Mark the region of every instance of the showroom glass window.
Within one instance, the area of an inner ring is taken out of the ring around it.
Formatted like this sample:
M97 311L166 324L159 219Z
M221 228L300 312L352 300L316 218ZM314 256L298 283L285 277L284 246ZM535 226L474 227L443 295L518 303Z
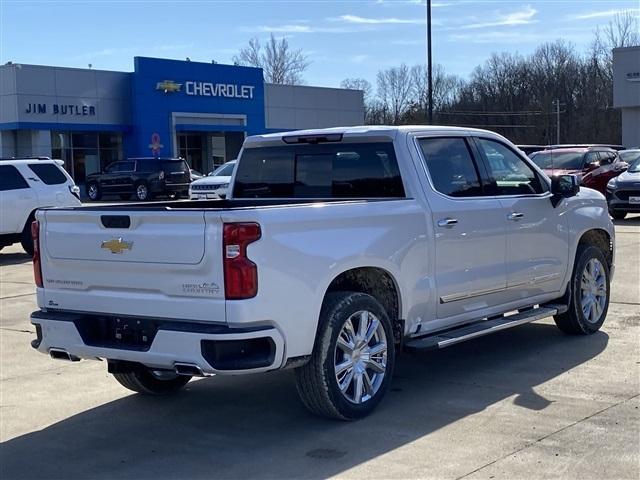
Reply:
M122 159L122 134L113 132L63 132L51 131L52 154L53 158L62 159L65 163L65 169L69 172L76 182L80 184L84 183L86 175L100 171L114 161Z

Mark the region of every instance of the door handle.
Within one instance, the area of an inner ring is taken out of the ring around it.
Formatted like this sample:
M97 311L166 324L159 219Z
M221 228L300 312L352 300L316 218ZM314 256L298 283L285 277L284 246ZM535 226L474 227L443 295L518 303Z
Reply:
M524 217L524 213L518 212L513 212L507 215L508 220L516 221L523 217Z
M438 221L437 224L440 227L451 227L457 224L458 220L454 218L447 217Z

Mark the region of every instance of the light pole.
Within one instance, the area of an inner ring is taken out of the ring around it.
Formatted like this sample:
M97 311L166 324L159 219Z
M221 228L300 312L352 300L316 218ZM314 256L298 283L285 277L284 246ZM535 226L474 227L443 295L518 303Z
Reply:
M432 29L431 12L431 0L426 0L426 7L427 39L426 37L427 45L427 65L428 87L428 103L427 107L428 113L428 124L433 126L433 90L432 67L432 34L431 27Z
M565 105L560 103L560 99L555 99L552 103L556 108L556 144L560 144L560 109L561 105Z

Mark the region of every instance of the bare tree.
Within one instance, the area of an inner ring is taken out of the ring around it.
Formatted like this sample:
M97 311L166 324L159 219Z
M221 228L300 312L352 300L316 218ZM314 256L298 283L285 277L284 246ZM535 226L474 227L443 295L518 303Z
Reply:
M443 66L439 64L435 64L433 70L433 104L434 110L439 110L456 98L461 81L457 76L446 74ZM412 84L413 89L411 98L414 103L414 109L424 112L427 108L428 96L428 87L427 70L426 65L416 65L411 68Z
M413 80L410 69L406 64L402 64L398 67L393 67L386 70L379 71L377 75L377 95L382 105L383 110L382 115L385 123L399 124L403 115L408 111L411 104L411 93L413 89Z
M616 14L612 20L603 28L597 27L595 33L594 48L598 54L604 57L610 56L612 48L616 48L640 45L640 22L636 12L628 10Z
M265 82L269 83L295 85L304 83L302 75L311 63L301 49L294 50L290 46L286 38L276 39L272 33L270 38L263 47L258 38L252 38L247 46L241 49L239 53L233 57L234 63L238 65L259 67L263 69Z
M364 98L365 104L370 100L372 92L372 86L370 82L363 78L345 78L340 84L341 88L347 89L362 90Z

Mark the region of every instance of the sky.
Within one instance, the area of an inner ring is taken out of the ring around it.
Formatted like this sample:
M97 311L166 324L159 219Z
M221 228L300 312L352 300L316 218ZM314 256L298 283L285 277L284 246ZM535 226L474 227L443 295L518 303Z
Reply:
M0 65L7 62L77 67L92 65L94 69L132 71L134 55L208 62L232 63L232 56L254 36L263 41L272 33L279 37L286 36L292 47L303 49L312 63L304 75L306 84L335 87L346 77L362 77L375 84L376 71L403 63L411 65L426 62L426 28L424 0L365 0L353 1L321 0L252 0L108 0L0 0ZM598 25L606 25L618 11L631 10L640 16L640 0L611 0L607 1L561 0L516 1L512 0L432 0L433 36L433 61L443 65L447 72L465 77L494 52L508 51L524 54L532 52L539 44L561 38L573 43L579 52L587 51Z

